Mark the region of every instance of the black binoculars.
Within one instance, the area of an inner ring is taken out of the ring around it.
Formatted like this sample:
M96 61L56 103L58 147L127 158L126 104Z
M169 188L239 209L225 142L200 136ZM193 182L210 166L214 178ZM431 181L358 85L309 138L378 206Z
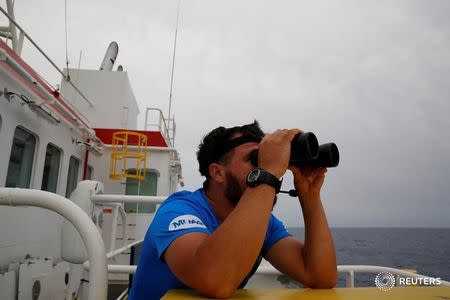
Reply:
M291 146L291 151L290 164L302 167L304 166L319 167L324 167L326 168L339 166L339 152L336 144L332 143L323 144L319 146L316 136L311 132L296 135L292 141Z
M316 136L311 132L306 132L308 133L297 134L293 139L291 143L291 154L289 164L291 164L300 167L325 167L323 168L337 167L339 163L339 152L336 144L332 143L323 144L319 146ZM256 167L258 160L258 152L256 149L251 155L251 161Z

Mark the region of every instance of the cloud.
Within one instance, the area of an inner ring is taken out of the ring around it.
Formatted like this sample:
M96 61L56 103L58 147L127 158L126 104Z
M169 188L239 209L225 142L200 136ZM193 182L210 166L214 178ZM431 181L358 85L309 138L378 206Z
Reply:
M316 1L312 2L296 1L182 1L172 110L177 122L176 145L180 151L187 188L193 189L202 185L194 152L203 135L216 126L243 124L258 119L265 130L272 131L278 128L298 127L316 133L320 142L336 141L343 159L339 167L328 172L322 198L331 225L344 226L450 226L449 186L447 182L450 174L450 117L450 84L450 25L448 1ZM119 61L127 70L137 98L141 106L161 107L167 112L177 1L139 2L131 5L115 2L69 2L69 37L71 65L78 65L79 50L83 50L82 67L97 68L111 39L119 42ZM45 5L52 18L37 17L35 4L18 2L15 9L18 18L36 25L27 27L57 60L59 65L64 65L63 6ZM275 212L291 226L301 225L300 209L296 200L282 197Z

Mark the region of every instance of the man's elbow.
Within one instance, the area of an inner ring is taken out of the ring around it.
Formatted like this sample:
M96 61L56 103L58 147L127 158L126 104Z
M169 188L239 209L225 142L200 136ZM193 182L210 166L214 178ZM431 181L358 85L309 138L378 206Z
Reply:
M326 273L316 273L312 276L308 276L299 282L302 282L306 287L316 289L330 289L335 287L337 283L337 270L333 270Z
M337 283L337 272L330 272L332 273L322 275L311 280L308 286L311 288L316 289L331 289L335 287Z
M226 299L230 297L236 289L233 285L227 284L225 280L216 279L212 277L205 277L201 285L195 289L201 294L208 297L220 299Z
M335 287L337 283L337 278L328 278L330 279L325 278L321 278L321 279L314 282L310 287L314 289L331 289Z
M222 286L218 285L213 285L205 284L205 285L197 289L198 292L203 295L211 298L222 299L226 299L230 298L234 291L234 289L229 288L223 285Z
M199 291L200 294L209 298L220 299L228 299L231 297L232 293L232 292L227 291L219 288L220 289L210 289L203 291Z

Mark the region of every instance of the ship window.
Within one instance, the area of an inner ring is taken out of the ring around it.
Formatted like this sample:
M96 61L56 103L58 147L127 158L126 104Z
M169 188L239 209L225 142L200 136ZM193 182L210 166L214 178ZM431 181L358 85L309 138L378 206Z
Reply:
M41 189L45 191L56 193L58 178L60 162L61 154L61 150L51 144L47 145L44 167Z
M8 187L29 188L30 184L34 155L36 144L36 138L30 133L19 127L18 126L15 130L9 163L6 182L5 186Z
M157 196L157 181L159 176L159 172L153 169L147 169L145 172L145 180L141 181L131 178L127 178L126 183L126 195ZM154 213L156 209L156 204L148 203L126 203L125 208L126 212L149 213ZM126 173L134 174L136 173L136 169L128 169Z
M92 180L93 178L93 171L94 171L93 167L88 165L86 174L86 178L84 179L88 180Z
M78 159L71 155L69 163L69 167L67 179L66 198L69 198L72 192L76 187L77 186L78 178L79 167L80 163Z

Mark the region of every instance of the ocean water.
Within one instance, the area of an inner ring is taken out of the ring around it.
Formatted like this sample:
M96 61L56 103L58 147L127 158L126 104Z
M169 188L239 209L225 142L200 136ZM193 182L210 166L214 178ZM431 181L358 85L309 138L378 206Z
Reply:
M450 228L331 228L336 252L338 265L374 265L398 268L403 269L415 269L417 273L433 277L439 277L443 280L450 281ZM376 274L355 273L355 286L374 286L374 281ZM304 228L290 228L288 229L299 241L304 241ZM338 286L345 286L345 274L339 274Z

